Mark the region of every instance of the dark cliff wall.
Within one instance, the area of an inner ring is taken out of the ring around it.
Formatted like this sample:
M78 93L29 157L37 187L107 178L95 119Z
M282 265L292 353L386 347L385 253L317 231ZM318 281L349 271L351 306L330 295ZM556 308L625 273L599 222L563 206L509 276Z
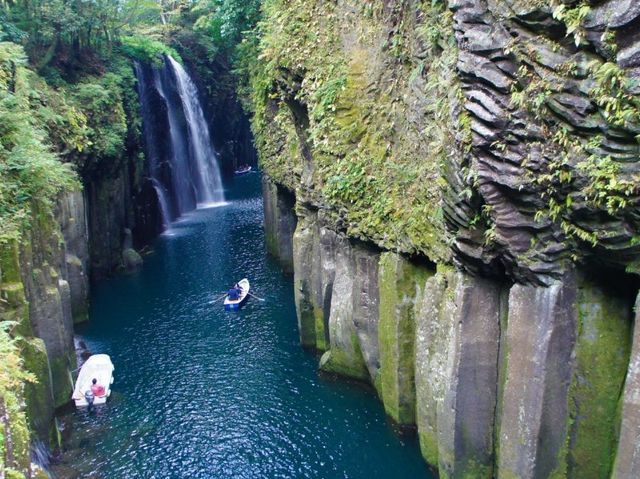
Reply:
M637 443L637 346L633 306L637 294L638 132L640 105L637 88L640 9L628 1L569 2L471 1L302 2L269 1L261 45L262 68L254 73L255 133L261 163L269 177L264 189L268 244L287 244L290 225L296 223L292 251L296 299L302 344L324 352L320 365L325 370L369 381L376 387L388 415L401 425L416 425L424 458L446 477L636 477L640 462L629 444ZM295 192L295 218L281 223L273 212L293 202L284 192Z
M0 251L2 260L0 268L0 318L4 321L14 321L13 333L19 337L18 343L26 371L33 374L36 382L27 382L24 390L27 416L32 431L46 443L57 440L52 423L54 409L67 403L72 392L71 372L77 366L73 341L73 322L86 320L88 301L88 241L84 197L81 192L69 192L60 198L55 214L35 201L32 207L31 229L25 232L21 241L3 245Z
M88 223L91 261L90 268L92 280L96 280L109 275L123 267L123 251L129 246L128 241L133 240L134 248L141 249L162 231L162 221L156 194L149 176L148 167L143 151L142 124L136 79L132 62L128 60L122 68L122 78L118 91L118 97L115 102L122 116L122 140L119 148L111 154L87 158L81 170L88 208Z

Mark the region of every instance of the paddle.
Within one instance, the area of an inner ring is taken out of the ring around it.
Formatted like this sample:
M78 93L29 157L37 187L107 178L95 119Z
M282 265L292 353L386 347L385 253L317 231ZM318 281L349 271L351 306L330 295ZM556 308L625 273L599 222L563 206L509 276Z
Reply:
M266 301L266 300L255 295L249 292L248 291L248 295L249 295L256 299L260 301Z
M212 304L219 301L227 296L227 293L224 293L223 295L215 299L210 301L209 304Z

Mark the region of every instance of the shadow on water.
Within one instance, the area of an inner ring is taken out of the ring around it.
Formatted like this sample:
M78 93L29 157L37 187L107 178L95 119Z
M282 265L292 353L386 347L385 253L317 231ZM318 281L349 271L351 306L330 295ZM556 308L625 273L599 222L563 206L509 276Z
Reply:
M110 354L115 365L114 396L94 414L74 410L65 416L65 451L58 461L57 471L78 471L74 477L127 478L397 478L430 477L414 436L397 436L386 422L382 407L372 390L317 375L317 358L299 346L292 282L265 253L259 174L236 178L226 193L228 205L198 210L172 226L171 232L158 238L140 273L103 281L92 290L91 321L78 330L90 350ZM267 301L250 300L240 312L224 312L222 304L210 302L233 283L245 276L251 280L253 291Z

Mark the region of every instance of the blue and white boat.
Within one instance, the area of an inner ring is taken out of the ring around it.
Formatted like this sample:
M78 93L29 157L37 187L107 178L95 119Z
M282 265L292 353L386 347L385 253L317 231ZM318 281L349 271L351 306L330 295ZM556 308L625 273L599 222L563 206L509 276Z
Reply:
M237 168L234 172L234 173L236 176L240 176L251 172L252 168L252 166L246 164Z
M246 277L237 283L238 288L231 288L227 293L227 295L224 301L224 306L226 310L236 310L240 308L248 298L249 294L250 284L248 279Z

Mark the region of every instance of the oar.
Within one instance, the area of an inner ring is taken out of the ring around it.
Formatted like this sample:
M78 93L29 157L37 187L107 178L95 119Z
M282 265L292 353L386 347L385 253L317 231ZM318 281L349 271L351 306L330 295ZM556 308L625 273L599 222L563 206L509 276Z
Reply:
M221 296L209 302L209 304L212 304L218 301L219 301L227 296L227 293L226 293Z
M247 294L260 301L266 301L266 300L255 295L249 292Z

